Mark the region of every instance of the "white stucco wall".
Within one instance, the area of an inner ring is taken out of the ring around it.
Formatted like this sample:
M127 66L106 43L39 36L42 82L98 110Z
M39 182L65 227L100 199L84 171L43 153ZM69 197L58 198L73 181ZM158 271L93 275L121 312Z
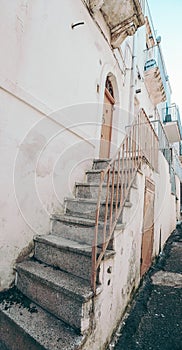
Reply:
M175 174L176 190L176 219L179 220L181 219L180 206L181 200L180 181L179 177L176 175Z
M81 0L55 0L53 5L49 0L42 0L31 2L27 0L15 0L11 2L0 0L1 9L0 18L0 38L1 44L0 67L0 152L1 180L0 265L0 289L8 287L13 279L13 265L22 250L32 241L34 234L46 234L49 230L49 217L54 212L61 211L64 197L73 194L75 181L83 181L85 169L90 168L92 159L99 155L100 134L102 118L105 81L108 74L112 75L116 104L113 114L113 125L111 154L123 138L128 125L132 119L128 112L129 109L134 111L133 105L136 88L141 88L141 94L137 94L140 106L145 108L148 113L153 110L143 79L143 56L141 52L145 46L145 29L141 27L135 35L135 48L138 56L134 63L137 64L142 74L142 79L138 81L136 69L132 69L133 47L133 38L129 37L123 42L120 52L116 50L112 51ZM158 237L162 221L162 245L174 226L173 219L164 220L166 213L174 213L174 197L167 195L165 204L156 225L156 236ZM83 25L71 28L72 23L83 21ZM156 206L156 212L160 211L159 205L164 195L160 194L159 202ZM164 181L156 174L156 182ZM161 159L161 169L167 165ZM157 253L158 242L154 248ZM28 253L29 249L22 252Z
M17 0L10 4L8 2L1 0L1 32L2 54L0 58L0 73L1 77L11 81L17 86L54 111L77 104L94 103L102 103L106 76L110 72L116 76L119 94L119 102L124 110L128 108L128 93L126 98L121 98L128 82L122 84L123 78L120 70L108 44L93 21L87 9L83 4L81 0L76 2L72 0L55 1L53 6L51 2L42 0L32 3L26 0ZM90 116L86 114L75 118L74 113L70 116L72 123L79 122L84 123L83 127L89 135L88 127L85 123L90 122ZM91 118L92 122L98 124L101 120L102 111ZM72 29L71 24L84 20L84 25L79 26ZM99 129L95 126L94 133L94 137L100 137ZM6 39L3 37L6 31Z
M101 293L95 298L94 309L94 321L93 319L94 328L93 332L86 343L84 347L85 350L92 350L94 342L94 349L104 349L103 344L107 344L110 341L113 331L117 326L131 297L131 295L138 286L140 279L140 266L141 244L142 235L143 215L144 196L145 176L139 173L136 181L138 188L137 190L132 187L130 194L130 200L132 204L131 208L125 207L123 215L123 222L127 222L123 231L116 229L114 233L114 249L116 253L114 257L110 259L106 259L101 265L100 277L101 285ZM108 271L108 267L111 272L110 274Z
M78 135L74 129L66 130L62 125L51 120L6 92L1 90L0 95L1 116L0 127L1 134L0 141L0 149L1 179L0 184L1 194L0 207L1 205L0 238L0 288L2 289L8 286L11 282L13 278L13 265L23 248L27 247L35 234L45 234L49 232L50 215L54 212L61 211L64 197L72 194L74 187L75 177L81 181L85 170L89 168L93 159L94 147L93 143L86 140Z
M155 205L155 221L154 225L155 231L155 241L153 253L155 257L159 252L159 243L160 231L161 233L161 248L164 246L165 242L169 236L176 226L176 200L175 196L171 192L171 186L169 172L169 166L166 160L161 152L159 152L159 173L154 175L154 180L157 185L157 190L155 196L156 196Z
M0 142L1 155L0 162L2 171L1 190L1 201L0 272L0 289L8 287L13 279L13 266L15 261L24 248L31 242L35 233L46 234L49 230L49 217L52 212L61 211L64 197L74 192L74 182L83 180L85 170L91 166L91 159L98 156L105 82L107 75L111 73L115 82L116 106L113 117L112 153L124 135L124 126L128 124L128 114L124 111L128 110L130 94L130 70L123 74L110 48L81 0L76 2L72 0L54 1L54 6L50 1L41 0L37 2L31 2L27 0L16 0L12 2L0 0L1 9L0 18L0 38L1 44L0 67L0 108L1 116L0 131L1 135ZM72 29L71 24L80 21L84 21L84 25ZM130 68L132 53L127 56L127 67Z
M167 162L161 152L159 154L159 173L155 173L149 166L143 163L142 170L137 175L137 189L131 189L129 201L130 200L132 207L124 209L123 220L126 224L124 231L115 230L113 244L115 254L113 258L107 259L101 264L100 280L101 284L100 288L101 292L95 299L94 318L93 322L94 326L94 330L85 345L84 349L92 350L93 342L96 349L104 349L103 344L107 344L111 339L112 333L117 327L134 292L138 287L140 280L141 249L142 243L143 223L144 201L145 182L146 176L155 182L154 226L153 257L153 261L159 253L159 245L161 239L161 249L166 240L176 225L176 212L175 197L171 193L170 179Z

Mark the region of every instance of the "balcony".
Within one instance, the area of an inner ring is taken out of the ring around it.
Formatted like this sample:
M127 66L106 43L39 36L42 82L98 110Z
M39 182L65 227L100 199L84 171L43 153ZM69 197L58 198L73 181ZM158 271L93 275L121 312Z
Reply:
M166 99L166 93L167 85L166 87L167 76L159 44L154 46L144 51L145 55L144 76L145 83L152 102L155 106L159 103L164 102Z
M156 119L158 120L153 120L151 123L158 137L159 143L159 148L160 150L163 154L167 161L170 167L172 163L172 149L170 146L167 136L165 132L164 127L160 119Z
M182 139L182 128L181 123L179 110L177 105L175 104L173 104L169 107L167 107L162 110L164 127L166 134L170 143L180 142Z
M119 47L125 38L134 34L140 26L142 26L145 22L141 6L139 0L89 0L89 7L99 26L103 29L102 22L102 18L105 22L109 30L110 41L111 45L115 48Z

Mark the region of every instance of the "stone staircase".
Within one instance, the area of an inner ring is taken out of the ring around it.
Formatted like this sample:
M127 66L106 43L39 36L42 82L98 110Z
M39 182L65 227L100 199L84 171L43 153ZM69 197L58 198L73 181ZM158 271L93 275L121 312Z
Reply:
M51 219L51 234L42 236L36 236L34 240L35 248L33 257L16 265L16 276L15 287L4 293L0 293L0 350L57 350L83 349L85 342L92 330L94 296L90 286L91 274L92 246L95 224L95 215L100 175L100 171L107 166L108 160L94 160L93 169L86 172L87 182L75 184L75 198L65 198L65 213L61 215L54 215ZM111 244L106 252L104 260L111 259L115 254ZM96 294L102 293L102 286L98 275L98 283ZM105 204L103 202L100 211L104 213ZM125 205L129 209L131 205L128 199ZM99 226L100 231L103 226L102 221ZM123 225L121 220L120 225Z

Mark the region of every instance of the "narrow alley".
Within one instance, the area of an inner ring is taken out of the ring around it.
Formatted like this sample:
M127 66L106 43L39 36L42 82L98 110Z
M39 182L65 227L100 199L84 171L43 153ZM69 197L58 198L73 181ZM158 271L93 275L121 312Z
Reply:
M148 350L160 349L161 350L178 350L182 349L182 277L182 223L178 223L177 227L168 240L163 251L160 255L159 261L154 265L144 279L136 297L130 309L128 318L123 323L123 328L116 334L120 337L115 347L115 350L133 350L137 349ZM109 349L113 349L112 345Z

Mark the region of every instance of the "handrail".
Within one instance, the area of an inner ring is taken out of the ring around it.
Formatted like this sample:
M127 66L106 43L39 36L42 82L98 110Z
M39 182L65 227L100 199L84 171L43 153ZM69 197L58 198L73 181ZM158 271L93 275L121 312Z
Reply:
M95 294L96 290L97 275L100 265L113 234L116 227L117 223L121 223L122 218L121 218L124 206L128 198L129 192L134 181L137 172L141 165L142 160L149 163L154 170L158 171L158 138L144 110L142 108L134 121L116 153L105 169L101 170L97 204L95 222L95 231L94 240L92 248L92 270L91 285Z

